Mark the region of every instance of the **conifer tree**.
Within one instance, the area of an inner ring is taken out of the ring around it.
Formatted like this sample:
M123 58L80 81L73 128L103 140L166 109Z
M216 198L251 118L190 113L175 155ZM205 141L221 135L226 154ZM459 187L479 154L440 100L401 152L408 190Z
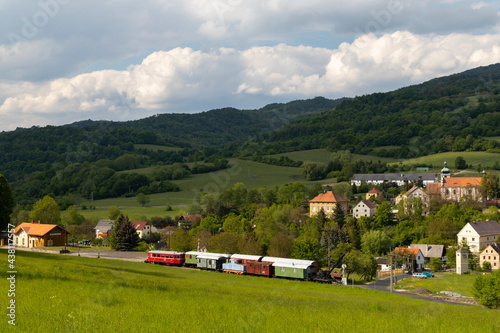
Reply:
M138 245L140 240L137 232L129 220L127 215L123 220L116 235L116 250L121 251L130 251L135 249Z
M109 244L112 249L117 249L117 235L120 228L125 218L124 217L121 213L115 221L109 237Z

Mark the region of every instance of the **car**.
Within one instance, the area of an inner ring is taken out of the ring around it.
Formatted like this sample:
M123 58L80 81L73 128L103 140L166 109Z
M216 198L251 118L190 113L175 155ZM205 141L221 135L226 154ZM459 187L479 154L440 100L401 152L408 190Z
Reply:
M427 272L422 272L422 274L428 277L434 277L434 274Z
M421 273L413 273L413 277L416 278L423 278L423 279L427 278L427 276Z

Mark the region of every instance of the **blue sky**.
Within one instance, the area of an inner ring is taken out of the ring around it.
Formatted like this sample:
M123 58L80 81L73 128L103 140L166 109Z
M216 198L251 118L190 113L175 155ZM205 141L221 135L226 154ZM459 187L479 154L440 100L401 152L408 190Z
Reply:
M41 0L37 1L0 1L0 131L24 127L64 124L86 119L128 120L141 118L159 113L198 112L221 107L258 108L272 102L282 102L319 96L335 98L387 91L476 67L500 62L500 1L420 0L299 1L291 0L188 0L112 1Z

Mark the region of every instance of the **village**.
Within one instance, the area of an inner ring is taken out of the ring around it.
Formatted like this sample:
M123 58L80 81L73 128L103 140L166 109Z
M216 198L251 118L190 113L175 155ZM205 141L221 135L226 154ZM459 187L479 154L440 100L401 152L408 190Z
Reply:
M361 224L375 217L380 207L390 207L390 213L394 221L405 214L417 213L423 216L429 215L431 198L439 197L446 202L459 202L467 200L483 205L486 210L491 206L499 206L496 200L484 197L481 187L481 177L453 177L445 162L440 174L426 173L384 174L355 174L350 181L353 188L372 187L363 197L359 197L355 204L337 194L329 188L308 201L309 211L305 214L310 219L324 214L324 218L331 219L341 210L342 216L351 216ZM475 270L494 271L500 267L500 226L497 221L487 219L483 221L473 221L466 223L456 235L456 242L443 244L422 244L412 243L406 246L392 243L387 251L373 253L377 263L376 278L386 278L394 269L394 273L415 273L414 277L425 278L432 275L425 274L426 270L438 270L453 267L457 274L465 274ZM60 225L44 224L42 220L29 223L22 223L13 229L11 235L6 235L18 248L38 248L65 247L65 252L71 241L71 234ZM193 248L179 248L173 241L180 231L187 231L198 226L204 218L201 214L183 214L174 221L175 225L160 229L146 221L129 221L140 240L148 240L148 247L141 250L154 249L176 250L185 251ZM98 248L107 249L115 220L109 219L99 221L95 227L92 239L80 240L76 241L82 246L89 245ZM387 200L383 196L383 192L376 187L389 185L400 188L410 187L407 191ZM196 245L196 251L208 251L207 247L198 237ZM224 233L228 228L220 228L214 233ZM452 254L456 258L450 258L450 249L457 249Z

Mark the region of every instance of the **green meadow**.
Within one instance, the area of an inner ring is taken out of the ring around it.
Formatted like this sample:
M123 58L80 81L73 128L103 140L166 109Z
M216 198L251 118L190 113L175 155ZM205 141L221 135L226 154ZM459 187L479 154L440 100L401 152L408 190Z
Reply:
M15 298L16 310L16 327L19 332L148 332L152 331L171 332L392 332L431 330L435 332L500 332L499 312L480 307L442 304L355 287L346 287L305 282L234 275L129 262L17 251L15 264L17 269ZM6 295L8 287L6 270L2 270L1 285ZM12 328L4 315L0 328L3 333ZM0 258L3 262L7 262L7 253L2 249ZM4 296L4 311L9 300Z
M403 164L422 164L431 165L437 168L442 168L444 161L447 161L449 169L454 169L455 165L455 160L458 156L462 156L468 165L472 165L474 166L480 164L483 166L493 166L497 160L500 162L500 153L475 152L448 152L430 155L402 161Z
M451 273L439 272L440 273L435 273L438 277L424 279L412 278L404 279L398 282L396 288L412 291L416 288L424 288L429 290L433 293L437 294L442 291L450 291L458 293L463 296L468 297L472 297L472 285L477 276L476 274L469 274L459 275L455 273Z
M148 217L169 215L173 216L186 213L188 206L198 199L202 191L210 193L218 193L238 182L244 183L247 189L256 189L264 187L270 188L298 181L305 181L302 175L302 170L298 168L277 166L233 158L229 160L230 168L209 173L192 175L185 179L173 181L180 186L181 192L169 192L149 195L150 203L145 207L140 207L135 196L128 198L122 197L82 202L88 206L93 205L96 209L78 211L87 218L96 217L107 218L109 206L117 206L131 218L144 216ZM131 171L146 174L151 172L153 168L144 168ZM174 209L169 212L165 211L168 204Z
M333 153L325 149L315 149L311 150L308 150L277 154L268 156L272 157L277 158L284 156L296 161L306 161L321 162L327 164L331 161L331 154ZM375 161L379 161L388 163L395 162L399 161L399 159L390 158L386 158L375 156L368 155L352 154L352 160L359 160L368 161L370 160Z

